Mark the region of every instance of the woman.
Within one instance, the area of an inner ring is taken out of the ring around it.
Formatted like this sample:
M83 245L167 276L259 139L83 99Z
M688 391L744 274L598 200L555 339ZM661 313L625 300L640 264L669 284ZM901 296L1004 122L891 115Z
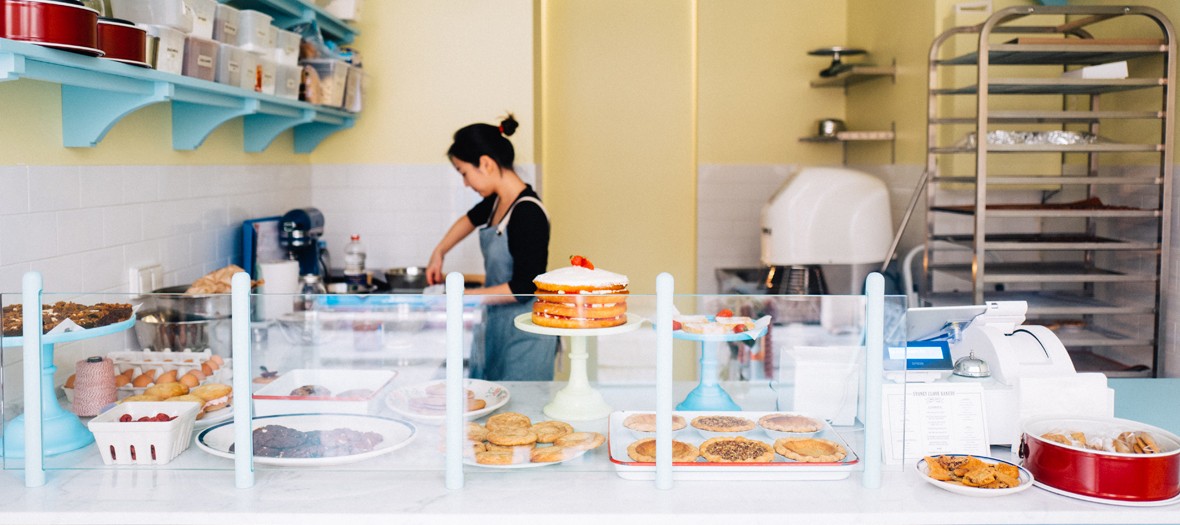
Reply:
M472 124L457 131L447 154L466 185L485 198L456 221L444 236L431 255L426 274L429 284L441 283L444 279L442 267L445 255L457 244L478 228L481 251L484 259L485 287L467 290L469 294L496 295L488 299L483 323L475 329L470 365L470 377L491 380L552 380L558 338L527 333L515 328L514 317L531 311L535 286L531 280L546 271L550 227L547 214L535 191L516 174L513 167L514 149L507 137L513 134L518 124L511 114L498 127L486 124Z

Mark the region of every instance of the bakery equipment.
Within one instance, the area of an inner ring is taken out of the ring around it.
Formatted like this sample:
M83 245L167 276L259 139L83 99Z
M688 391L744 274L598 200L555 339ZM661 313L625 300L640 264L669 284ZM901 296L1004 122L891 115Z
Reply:
M289 258L300 262L300 275L319 274L324 273L320 261L320 249L318 241L323 234L324 222L323 214L317 209L310 207L290 210L280 218L279 225L279 245L286 250Z
M815 49L808 52L809 55L816 56L831 56L832 60L828 68L818 73L822 77L832 77L851 69L854 66L842 63L842 57L846 56L861 55L866 53L864 49L851 48L840 46L833 46L831 47Z
M859 294L866 276L885 256L893 235L888 189L882 180L866 173L839 167L807 167L789 176L764 207L761 214L761 262L769 267L764 285L769 293L796 293L809 294L836 293Z
M915 341L942 341L946 343L951 358L956 364L952 370L905 371L905 381L931 381L976 382L983 386L989 440L992 445L1009 444L1019 435L1020 404L1017 388L1021 378L1038 377L1065 377L1077 374L1065 348L1055 334L1043 326L1023 324L1028 306L1024 301L992 301L982 306L912 308L907 311L908 338Z

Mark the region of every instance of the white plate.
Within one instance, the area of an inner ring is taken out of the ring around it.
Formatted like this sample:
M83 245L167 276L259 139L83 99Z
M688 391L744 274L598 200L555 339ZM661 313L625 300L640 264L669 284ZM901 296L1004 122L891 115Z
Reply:
M375 432L383 436L383 441L371 451L353 455L316 458L282 458L254 456L254 464L282 466L328 466L354 463L389 453L408 445L416 435L417 429L411 422L374 416L355 414L338 414L309 413L305 414L285 414L255 417L252 423L254 429L268 425L280 425L302 431L348 428L359 432ZM213 426L198 433L196 441L199 448L212 455L233 459L235 453L228 451L234 440L234 421L227 421Z
M1155 501L1135 501L1108 499L1078 494L1052 487L1040 482L1033 482L1037 487L1056 494L1076 499L1097 503L1120 506L1135 507L1155 507L1166 506L1180 503L1180 495L1168 499Z
M416 421L438 424L445 422L445 414L419 413L410 406L410 400L416 397L422 397L426 395L425 391L428 386L439 384L444 384L446 380L438 380L425 383L403 387L393 390L385 399L385 403L391 410ZM498 383L477 379L465 379L465 388L474 391L474 398L484 400L487 406L478 410L465 412L465 418L474 419L484 416L505 405L510 400L510 393L508 389Z
M203 418L195 420L194 427L198 429L206 428L215 424L232 418L233 414L232 405L228 405L224 408L207 414Z
M529 462L525 462L508 465L494 465L477 463L472 457L464 457L464 464L478 467L498 469L519 469L539 467L564 463L580 458L588 451L583 450L573 456L560 461L552 462L541 462L537 463Z
M984 456L973 456L987 463L1005 463L1018 468L1020 485L1016 487L1003 489L995 489L971 487L940 481L932 478L927 474L928 467L924 457L914 465L920 477L927 482L935 486L953 493L969 496L982 497L995 497L1018 493L1028 489L1033 485L1033 478L1031 473L1022 467L1010 462ZM968 454L942 454L949 456L965 456Z

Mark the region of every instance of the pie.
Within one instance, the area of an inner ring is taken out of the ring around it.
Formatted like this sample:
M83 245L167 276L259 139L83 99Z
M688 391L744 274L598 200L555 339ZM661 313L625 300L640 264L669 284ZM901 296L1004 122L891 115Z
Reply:
M775 441L774 451L787 458L801 462L813 462L820 463L837 462L845 458L847 454L845 448L830 440L815 438L786 438Z
M817 420L802 415L774 413L765 415L758 420L758 423L762 428L774 431L794 433L810 433L817 432L822 428L822 424Z
M696 417L691 421L691 425L695 428L707 431L716 432L742 432L752 430L755 426L755 422L747 418L735 416L727 416L711 415L709 416L700 416Z
M656 448L655 438L645 438L632 443L627 447L628 456L636 462L655 462ZM699 454L698 447L689 443L673 440L672 443L672 458L673 462L695 462Z
M624 419L623 424L626 428L636 431L643 432L656 432L656 415L652 413L636 413L630 415ZM672 430L679 430L685 428L687 424L684 418L678 415L672 415Z
M764 442L745 438L740 436L734 437L721 437L708 439L700 445L700 453L707 461L717 463L766 463L774 461L774 452L771 446Z

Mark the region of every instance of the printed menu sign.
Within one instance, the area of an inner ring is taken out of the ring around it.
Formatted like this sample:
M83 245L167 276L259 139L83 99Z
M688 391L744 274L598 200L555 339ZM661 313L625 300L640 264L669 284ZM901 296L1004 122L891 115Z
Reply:
M916 459L928 455L946 453L961 453L990 456L982 386L975 383L912 383L907 384L888 384L883 387L884 399L883 405L886 442L883 446L886 464L900 464L903 460Z

